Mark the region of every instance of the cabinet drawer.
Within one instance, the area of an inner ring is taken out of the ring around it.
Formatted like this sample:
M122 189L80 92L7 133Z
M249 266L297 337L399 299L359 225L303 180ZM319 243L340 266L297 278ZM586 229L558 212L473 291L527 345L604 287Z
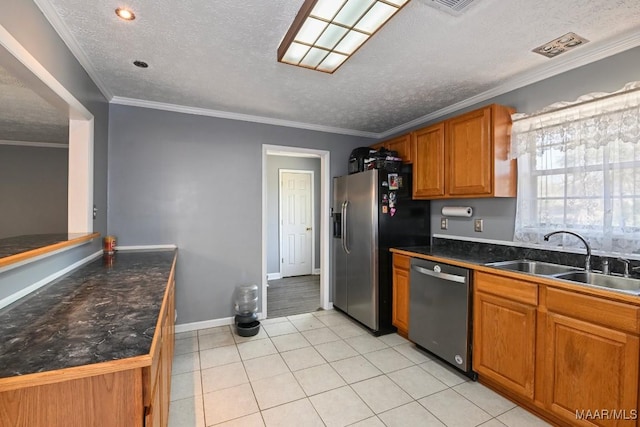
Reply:
M480 272L476 272L474 284L476 290L487 293L492 294L515 301L537 306L538 302L538 285L533 283L508 277Z
M393 254L393 267L403 269L409 270L410 268L410 257L403 255Z
M632 305L600 298L548 287L546 293L546 305L549 311L560 314L606 326L635 334L640 334L640 308Z

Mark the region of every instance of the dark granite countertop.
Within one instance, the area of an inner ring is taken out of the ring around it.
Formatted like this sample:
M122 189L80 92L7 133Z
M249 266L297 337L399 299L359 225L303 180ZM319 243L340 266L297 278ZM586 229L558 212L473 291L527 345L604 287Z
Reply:
M411 247L398 247L394 249L425 255L451 259L471 264L482 265L487 263L518 259L525 259L562 264L582 268L584 264L585 255L577 253L561 252L548 249L523 247L517 246L439 238L433 238L431 246ZM593 255L592 260L592 266L597 269L601 267L601 257Z
M176 251L137 251L116 253L112 264L100 258L62 277L31 294L0 310L0 378L43 372L121 359L148 354Z
M497 254L487 251L483 252L479 251L469 251L464 248L460 248L453 246L443 247L445 246L421 246L417 247L396 247L396 249L423 255L445 258L467 263L472 264L482 265L489 262L500 261L507 259L504 254Z
M431 246L396 247L391 249L400 250L412 254L430 256L472 265L483 266L489 263L520 259L525 259L564 265L584 269L585 254L564 252L541 248L523 247L512 245L504 245L489 243L439 238L433 237ZM602 271L604 259L616 259L611 256L593 255L591 259L591 265L595 272ZM592 286L609 293L630 296L637 300L638 296L633 293L627 293L611 288ZM622 275L622 263L613 261L610 270L612 274ZM591 286L578 282L564 281L564 283L571 283L572 286L584 289ZM634 267L640 265L640 261L632 260L630 265ZM532 273L530 274L536 277L546 277ZM635 274L631 278L640 279Z

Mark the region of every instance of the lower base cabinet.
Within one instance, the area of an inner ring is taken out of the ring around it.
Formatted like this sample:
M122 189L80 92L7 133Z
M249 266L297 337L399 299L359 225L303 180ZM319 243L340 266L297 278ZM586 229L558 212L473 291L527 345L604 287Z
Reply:
M545 325L545 347L543 400L545 408L566 422L584 426L638 426L638 386L640 350L638 332L640 308L631 305L555 289L547 289L547 308L541 312L541 324Z
M167 292L167 297L159 324L161 325L160 332L160 342L158 342L156 353L153 358L152 366L144 368L143 374L144 386L145 422L144 427L168 427L168 420L170 400L171 372L175 341L175 323L174 319L175 307L175 284L171 283Z
M519 302L483 293L478 293L474 301L475 313L474 328L475 332L474 343L474 370L479 374L490 378L526 398L533 400L534 396L535 354L536 308ZM518 349L517 354L512 349Z
M534 283L505 276L476 272L474 295L474 369L479 375L480 380L558 426L621 427L639 426L640 306Z
M170 396L171 365L173 360L175 328L175 284L172 279L168 286L158 323L151 348L152 356L151 366L142 366L148 363L148 359L135 358L79 367L53 379L46 378L28 382L18 377L15 388L0 391L0 427L167 427Z
M410 257L393 253L392 280L392 323L397 329L399 334L405 338L408 336L409 322L409 301L410 265Z

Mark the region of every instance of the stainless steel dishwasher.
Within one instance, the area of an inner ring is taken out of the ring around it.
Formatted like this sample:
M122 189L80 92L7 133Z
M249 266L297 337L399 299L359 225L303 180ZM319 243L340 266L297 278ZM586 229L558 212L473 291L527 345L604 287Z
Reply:
M472 372L471 355L471 275L468 269L421 259L411 258L410 289L409 338L417 344L462 371L469 377L476 379L476 374Z

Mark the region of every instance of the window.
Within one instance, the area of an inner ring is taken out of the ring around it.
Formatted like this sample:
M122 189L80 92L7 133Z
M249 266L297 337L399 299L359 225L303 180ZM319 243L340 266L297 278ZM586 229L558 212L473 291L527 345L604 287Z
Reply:
M512 155L518 159L518 197L514 241L541 243L543 234L560 229L569 230L582 234L589 240L593 249L626 254L640 254L640 82L628 83L622 90L611 94L589 94L572 103L560 103L552 105L533 115L515 114L512 135ZM578 239L564 235L566 246L581 246Z

